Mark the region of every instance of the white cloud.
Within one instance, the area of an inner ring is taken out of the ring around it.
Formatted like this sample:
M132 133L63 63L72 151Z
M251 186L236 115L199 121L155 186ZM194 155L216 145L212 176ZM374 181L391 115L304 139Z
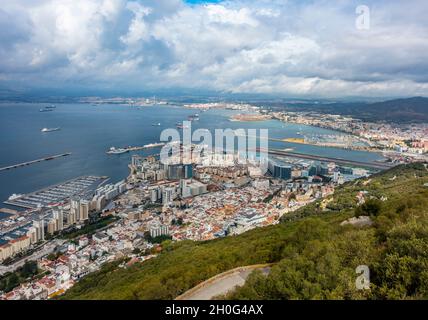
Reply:
M334 97L355 95L376 96L401 95L427 95L428 63L426 59L428 28L428 2L421 0L415 0L405 4L397 0L365 1L371 9L371 31L355 30L355 7L361 3L353 0L337 2L265 1L237 0L214 4L189 6L177 0L3 0L0 7L0 87L11 87L18 82L25 87L72 86L99 89L115 86L126 89L145 90L168 88L204 89L221 91Z

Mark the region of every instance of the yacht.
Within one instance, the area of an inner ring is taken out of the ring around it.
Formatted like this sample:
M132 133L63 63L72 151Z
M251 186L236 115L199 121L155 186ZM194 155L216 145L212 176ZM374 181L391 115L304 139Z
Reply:
M41 129L41 132L45 133L50 132L58 131L62 129L60 128L45 128Z

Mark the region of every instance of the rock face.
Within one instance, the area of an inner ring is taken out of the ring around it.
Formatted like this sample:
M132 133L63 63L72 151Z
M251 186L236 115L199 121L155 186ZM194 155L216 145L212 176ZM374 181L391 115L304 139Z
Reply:
M356 227L358 227L371 226L373 223L369 216L361 216L359 217L353 217L347 220L344 221L339 225L343 226L348 225L352 225Z

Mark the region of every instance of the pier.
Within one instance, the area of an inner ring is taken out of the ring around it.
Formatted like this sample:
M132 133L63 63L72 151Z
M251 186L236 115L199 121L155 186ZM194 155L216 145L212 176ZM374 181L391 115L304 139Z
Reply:
M5 167L0 168L0 172L3 171L14 169L35 164L40 162L53 160L58 158L65 157L71 155L71 153L64 153L62 154L50 156L43 158L31 161L21 163Z

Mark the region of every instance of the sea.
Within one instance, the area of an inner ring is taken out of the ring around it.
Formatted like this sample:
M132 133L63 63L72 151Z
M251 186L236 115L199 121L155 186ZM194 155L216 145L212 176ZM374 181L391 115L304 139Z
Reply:
M176 123L187 120L187 117L199 112L200 120L192 123L192 130L201 128L210 130L219 129L269 129L269 137L281 139L288 138L300 138L305 134L338 134L334 131L310 126L286 123L275 120L252 122L230 122L230 117L240 111L212 109L204 112L179 106L163 105L140 107L125 105L57 104L53 112L38 112L47 104L31 103L1 103L0 108L0 167L2 167L63 153L70 152L70 156L42 162L19 168L0 172L0 202L5 201L11 195L31 192L84 175L109 176L112 183L124 179L129 173L128 165L133 154L148 155L159 152L159 148L117 155L105 154L112 147L141 146L151 143L159 142L162 130L168 128L176 128ZM297 152L361 161L371 161L383 159L381 155L376 153L271 141L268 146L279 149L292 148ZM60 131L42 133L40 129L61 127ZM0 214L0 219L8 216ZM159 122L160 126L153 126Z

